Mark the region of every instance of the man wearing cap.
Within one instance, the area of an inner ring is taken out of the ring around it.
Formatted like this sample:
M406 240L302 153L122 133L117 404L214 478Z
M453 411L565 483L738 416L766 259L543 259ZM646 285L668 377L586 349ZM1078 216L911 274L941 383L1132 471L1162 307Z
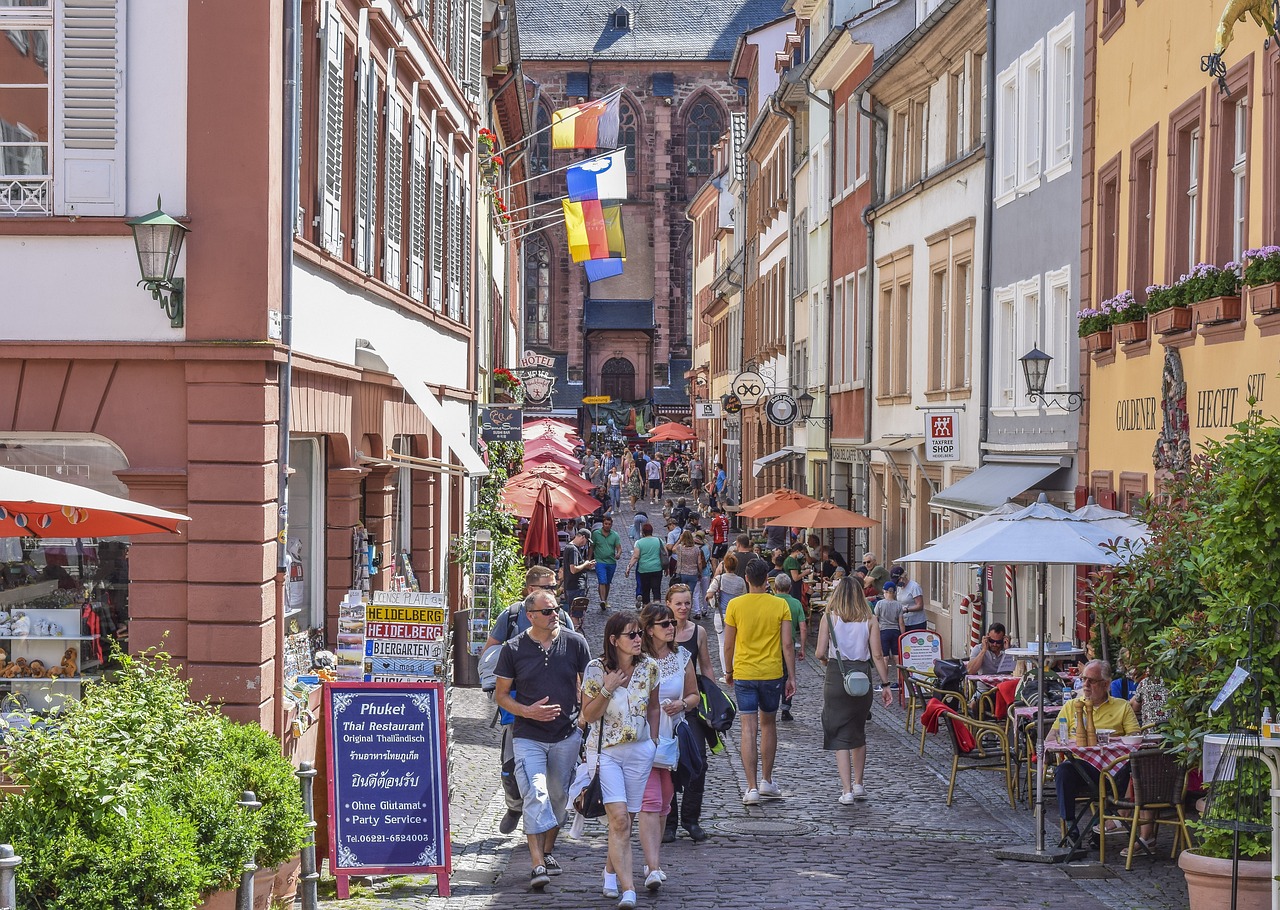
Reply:
M877 564L877 558L875 553L871 552L866 552L863 557L863 565L866 570L866 574L872 581L877 590L883 589L884 585L889 579L889 571L882 565Z
M579 528L566 546L561 555L563 594L563 603L574 623L574 629L580 629L586 611L587 593L587 573L594 569L596 560L588 558L586 548L590 539L586 528Z
M896 597L903 610L902 620L906 632L926 629L927 625L927 616L925 610L922 587L909 577L904 566L895 566L890 572L890 578L897 586Z

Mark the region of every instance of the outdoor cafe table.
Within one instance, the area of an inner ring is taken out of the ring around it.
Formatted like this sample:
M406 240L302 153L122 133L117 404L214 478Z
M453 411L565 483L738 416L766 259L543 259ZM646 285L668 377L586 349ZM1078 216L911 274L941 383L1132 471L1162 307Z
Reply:
M1076 757L1089 764L1100 772L1112 761L1125 758L1142 747L1142 741L1128 744L1115 735L1106 745L1082 746L1071 743L1059 743L1055 733L1047 736L1044 745L1046 753L1057 753L1064 761L1070 757ZM1076 815L1076 823L1085 812L1093 810L1091 816L1083 826L1076 826L1068 830L1067 838L1071 838L1073 829L1082 840L1090 832L1097 818L1097 810L1092 808L1093 804L1088 803L1085 810ZM1081 848L1081 843L1072 841L1073 850ZM1118 770L1119 766L1114 766L1108 770L1113 774Z

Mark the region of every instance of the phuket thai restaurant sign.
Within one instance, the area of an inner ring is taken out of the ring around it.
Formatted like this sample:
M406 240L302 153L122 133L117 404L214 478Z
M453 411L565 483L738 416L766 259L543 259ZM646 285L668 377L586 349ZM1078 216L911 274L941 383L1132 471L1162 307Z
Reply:
M326 745L330 774L330 858L342 892L350 875L439 873L440 895L448 895L450 856L445 748L445 696L443 683L389 683L338 682L325 684Z

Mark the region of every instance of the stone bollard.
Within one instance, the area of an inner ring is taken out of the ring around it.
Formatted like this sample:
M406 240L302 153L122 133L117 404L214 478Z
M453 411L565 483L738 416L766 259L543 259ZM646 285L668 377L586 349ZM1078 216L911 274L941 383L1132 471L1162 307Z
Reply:
M318 773L310 762L302 762L295 773L299 780L304 810L310 835L301 852L301 910L318 910L318 883L320 876L317 866L315 833L318 826L315 820L314 789L314 780Z
M16 896L15 869L22 861L21 857L16 856L13 847L8 844L0 844L0 910L16 910L17 905Z
M251 854L246 860L241 872L241 882L237 890L236 901L236 910L253 910L254 904L254 874L257 870L255 857ZM249 813L262 808L262 803L258 801L253 791L244 791L237 805Z

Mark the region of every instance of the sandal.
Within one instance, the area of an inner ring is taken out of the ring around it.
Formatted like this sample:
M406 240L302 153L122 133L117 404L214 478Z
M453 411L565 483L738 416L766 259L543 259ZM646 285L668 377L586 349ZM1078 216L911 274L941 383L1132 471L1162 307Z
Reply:
M1134 847L1134 851L1135 855L1154 856L1153 844L1144 838L1138 837L1135 842ZM1127 860L1131 854L1127 847L1120 850L1120 856Z
M1125 833L1128 829L1120 822L1110 818L1106 823L1105 833L1109 836L1114 834ZM1092 828L1093 834L1102 835L1103 831L1101 825L1095 824Z

